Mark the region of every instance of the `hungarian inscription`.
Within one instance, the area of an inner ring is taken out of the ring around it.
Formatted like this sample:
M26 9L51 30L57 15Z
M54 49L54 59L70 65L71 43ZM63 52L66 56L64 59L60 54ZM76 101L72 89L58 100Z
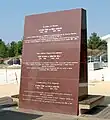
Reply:
M27 66L25 67L28 69L34 69L40 71L53 71L56 72L54 71L65 70L72 70L74 65L75 64L78 62L24 62L22 63Z

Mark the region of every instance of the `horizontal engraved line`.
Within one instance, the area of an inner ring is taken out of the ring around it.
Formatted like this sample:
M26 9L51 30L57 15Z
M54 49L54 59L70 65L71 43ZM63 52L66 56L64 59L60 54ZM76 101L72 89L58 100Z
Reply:
M27 78L38 79L42 79L46 80L47 79L51 79L49 80L53 79L60 80L58 79L69 80L74 80L78 81L78 79L68 78L43 78L31 77L20 77L23 78Z
M36 61L33 61L33 62L30 61L23 61L23 64L24 62L31 62L31 63L53 63L53 62L36 62ZM65 62L64 60L63 62L58 62L58 63L67 63L68 61ZM72 62L72 63L79 63L79 62L73 62L73 61L69 61L69 62ZM55 63L55 62L54 62ZM57 63L57 62L56 63Z
M79 83L79 87L84 87L88 86L88 83Z

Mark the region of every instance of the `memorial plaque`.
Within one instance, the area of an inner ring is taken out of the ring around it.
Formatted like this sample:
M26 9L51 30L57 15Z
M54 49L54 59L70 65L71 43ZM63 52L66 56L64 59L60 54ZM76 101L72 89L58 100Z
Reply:
M20 102L19 106L22 108L30 109L49 112L53 112L69 114L78 114L78 99L79 97L87 94L87 56L87 39L86 16L86 11L83 9L71 9L73 10L68 10L56 12L46 13L34 15L26 16L25 20L24 33L23 47L22 58L21 84L20 91Z

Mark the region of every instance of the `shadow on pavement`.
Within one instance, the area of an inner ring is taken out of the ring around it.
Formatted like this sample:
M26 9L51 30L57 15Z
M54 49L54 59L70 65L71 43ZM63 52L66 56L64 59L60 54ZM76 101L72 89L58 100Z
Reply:
M0 120L31 120L36 119L42 116L42 115L29 114L25 113L18 112L7 110L2 110L4 111L0 111Z
M86 114L91 115L97 115L101 112L107 107L105 106L98 106L93 108L87 112L86 113Z
M110 96L105 96L104 102L102 104L107 106L110 105Z

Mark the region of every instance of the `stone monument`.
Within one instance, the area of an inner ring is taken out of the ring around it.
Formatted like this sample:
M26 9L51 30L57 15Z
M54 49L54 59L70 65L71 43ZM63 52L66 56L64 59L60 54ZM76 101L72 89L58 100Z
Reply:
M82 9L73 9L69 10L54 12L40 14L27 16L25 17L24 36L23 45L22 62L21 79L20 96L19 100L20 100L19 104L20 108L39 110L40 111L52 112L78 115L79 107L78 101L85 97L88 93L87 68L87 37L86 14L86 10Z

